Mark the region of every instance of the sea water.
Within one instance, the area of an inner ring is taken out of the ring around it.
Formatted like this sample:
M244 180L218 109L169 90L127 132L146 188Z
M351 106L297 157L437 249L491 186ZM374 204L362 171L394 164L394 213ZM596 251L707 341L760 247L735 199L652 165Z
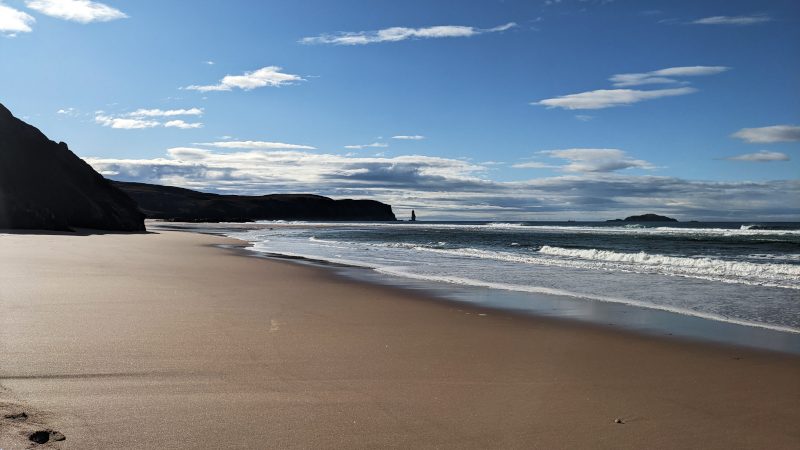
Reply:
M512 223L472 222L319 223L275 221L251 224L244 230L229 230L227 235L253 242L253 251L265 254L292 256L356 266L393 278L421 280L433 283L486 288L497 291L539 294L580 301L612 303L791 333L800 333L800 223L651 223L645 224L569 222L516 222Z

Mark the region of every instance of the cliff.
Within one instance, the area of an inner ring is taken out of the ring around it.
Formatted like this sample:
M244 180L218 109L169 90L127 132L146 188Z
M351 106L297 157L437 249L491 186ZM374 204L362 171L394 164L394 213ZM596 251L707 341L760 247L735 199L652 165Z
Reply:
M120 231L144 231L144 216L139 210L135 202L68 149L67 144L53 142L36 128L14 117L10 111L0 103L0 228L67 230L73 227Z
M371 200L335 200L322 196L307 194L277 194L257 196L222 195L200 192L182 188L139 183L113 181L113 183L135 200L148 218L176 221L205 222L244 222L258 220L319 220L342 221L396 221L390 205Z

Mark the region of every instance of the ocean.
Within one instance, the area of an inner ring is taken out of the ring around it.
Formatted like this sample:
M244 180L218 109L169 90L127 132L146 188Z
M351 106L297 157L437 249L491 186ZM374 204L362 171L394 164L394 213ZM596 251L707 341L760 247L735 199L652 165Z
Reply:
M445 222L341 223L287 222L262 222L245 231L232 231L226 234L253 243L252 251L312 259L366 268L390 276L511 291L557 295L597 302L611 302L796 333L800 333L800 223L660 223L638 224L571 222Z

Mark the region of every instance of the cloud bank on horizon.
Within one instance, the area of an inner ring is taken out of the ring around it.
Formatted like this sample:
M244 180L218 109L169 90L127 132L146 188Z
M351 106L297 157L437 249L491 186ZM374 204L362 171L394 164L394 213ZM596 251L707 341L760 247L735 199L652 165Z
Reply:
M149 159L85 158L97 171L114 179L179 186L213 192L259 195L269 192L313 192L336 197L368 197L387 202L399 210L415 208L426 212L426 217L473 219L490 216L501 219L523 219L532 215L544 219L568 216L581 219L612 218L622 213L632 213L654 209L685 217L719 220L737 220L748 214L779 221L800 214L800 205L786 206L786 196L800 196L800 180L788 180L773 182L716 182L687 180L674 177L627 175L615 172L636 167L651 168L650 163L630 158L624 151L613 149L573 149L545 151L546 155L569 161L560 168L571 175L533 179L516 182L498 182L485 177L490 165L455 159L417 155L389 157L353 156L295 150L252 150L224 153L196 147L168 148L166 157ZM760 159L732 158L748 161Z

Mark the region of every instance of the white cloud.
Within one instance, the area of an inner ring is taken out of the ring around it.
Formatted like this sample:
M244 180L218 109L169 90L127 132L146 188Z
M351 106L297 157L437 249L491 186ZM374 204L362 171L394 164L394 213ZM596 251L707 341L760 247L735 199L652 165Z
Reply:
M23 32L23 33L32 31L31 25L35 22L35 18L24 12L10 7L0 3L0 32L10 37L16 36L17 33Z
M630 157L623 150L615 149L573 148L570 149L541 151L541 153L553 158L563 159L570 162L566 165L559 168L567 172L611 172L631 168L652 169L655 167L646 161L634 159Z
M772 18L764 14L754 14L756 15L732 16L715 16L698 19L691 22L691 24L710 25L752 25L772 21Z
M313 150L317 148L310 146L277 142L259 141L221 141L219 142L197 143L195 145L207 146L211 147L233 149L285 149L308 150Z
M282 68L277 66L267 66L251 72L246 72L242 75L226 75L218 84L210 85L193 85L183 88L189 90L196 90L201 92L216 91L229 91L235 88L241 89L246 91L262 87L278 87L290 84L299 81L304 81L304 79L298 75L290 74L281 72Z
M191 108L187 109L176 109L172 110L150 109L139 109L127 114L129 117L168 117L186 115L195 116L199 116L203 114L203 109L199 108Z
M387 148L388 144L383 143L379 142L374 142L369 144L353 145L345 145L344 148L351 149L377 148Z
M157 109L141 109L120 115L109 115L102 111L98 111L95 117L95 121L104 126L120 129L135 129L152 128L163 126L168 128L191 129L201 128L203 124L198 122L192 123L188 123L183 120L177 119L170 120L164 123L154 119L165 117L171 118L177 116L199 116L203 114L203 110L199 108L165 110Z
M481 34L505 31L516 26L513 21L493 28L483 29L470 26L457 26L451 25L422 28L393 27L374 31L346 32L334 34L325 34L318 36L302 38L299 42L306 44L360 45L384 42L395 42L413 38L421 39L430 38L467 37Z
M159 158L152 160L126 160L91 158L87 159L93 166L101 170L136 176L145 175L158 177L180 175L195 182L203 181L222 184L231 183L252 185L264 183L262 188L273 189L278 185L294 188L305 184L324 183L336 179L345 184L356 186L375 183L379 178L389 185L407 185L420 177L432 177L436 179L472 179L472 173L483 169L479 166L460 160L415 155L390 158L382 157L351 157L333 154L320 154L294 150L255 150L227 153L217 153L211 150L185 147L167 149L168 158ZM205 179L204 174L211 170L225 175L212 180Z
M56 112L57 114L72 117L78 116L78 112L75 108L71 107L67 107L69 108L64 108L60 109Z
M665 97L685 95L696 92L696 88L688 87L679 87L677 88L643 90L631 89L601 89L540 100L530 104L572 110L600 109L633 104L643 101ZM649 72L616 74L610 77L615 87L624 87L651 84L672 84L676 83L689 84L675 79L673 77L683 77L709 75L720 73L729 70L729 67L721 66L681 66L657 70ZM591 116L581 115L575 117L580 120L589 120Z
M512 164L511 168L526 169L557 169L560 167L558 166L541 162L533 161L529 161L527 162Z
M153 128L162 125L157 121L131 118L115 117L103 114L99 114L94 117L96 122L104 126L119 129L136 129Z
M731 135L732 136L746 141L750 143L765 143L788 142L800 141L800 126L794 125L777 125L757 128L744 128Z
M737 161L758 162L785 161L789 161L790 157L784 153L763 150L753 153L744 154L726 158L724 159Z
M395 135L397 136L392 136L392 139L403 140L421 140L425 139L425 136L419 135Z
M207 65L214 65L215 63L214 61L209 60L202 62Z
M630 73L613 75L610 79L616 87L625 87L649 84L663 84L676 83L680 82L672 77L703 76L717 74L729 70L729 67L721 66L686 66L684 67L675 67L663 69L642 73Z
M688 87L667 89L649 90L614 89L603 89L573 94L547 99L532 103L533 104L546 106L550 108L561 108L570 110L589 109L600 109L637 103L641 101L673 96L685 95L693 93L698 90Z
M164 124L165 127L170 127L184 129L195 129L203 127L203 123L188 123L182 120L172 120L165 123Z
M578 114L574 117L578 120L585 122L589 121L594 119L594 116L582 114Z
M29 0L25 2L28 7L41 13L52 17L86 24L92 22L105 22L128 17L125 13L102 3L86 0Z

